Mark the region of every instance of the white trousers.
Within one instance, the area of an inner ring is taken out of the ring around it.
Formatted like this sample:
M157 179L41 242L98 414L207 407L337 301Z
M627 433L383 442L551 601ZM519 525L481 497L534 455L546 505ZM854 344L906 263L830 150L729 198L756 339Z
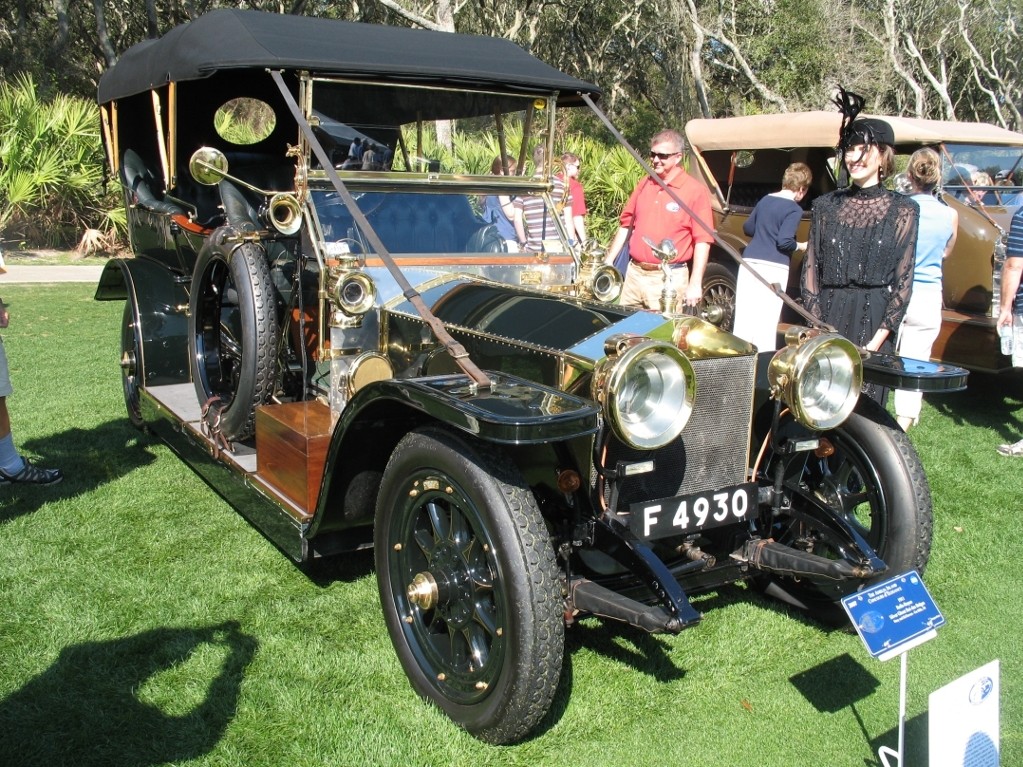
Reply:
M1014 367L1023 367L1023 315L1019 314L1014 314L1012 319L1013 337L1013 349L1011 357L1011 362Z
M940 284L929 283L925 284L914 284L911 299L899 332L897 344L897 353L902 356L923 360L929 360L932 346L939 333L941 323L942 289ZM896 390L894 396L895 416L918 420L921 411L922 393Z
M776 350L777 346L777 327L783 302L774 292L764 285L747 269L740 267L737 281L736 302L733 333L741 338L754 344L760 352ZM771 284L779 283L784 291L788 279L789 265L748 258L746 262Z

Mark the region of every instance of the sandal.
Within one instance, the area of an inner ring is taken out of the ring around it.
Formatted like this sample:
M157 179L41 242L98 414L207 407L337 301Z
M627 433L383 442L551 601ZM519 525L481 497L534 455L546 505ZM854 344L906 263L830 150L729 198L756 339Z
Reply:
M1023 439L1015 443L999 445L996 449L999 454L1012 457L1023 457Z
M59 483L63 478L62 470L56 469L35 467L27 458L23 458L23 467L19 472L11 474L0 468L0 485L17 484L49 485Z

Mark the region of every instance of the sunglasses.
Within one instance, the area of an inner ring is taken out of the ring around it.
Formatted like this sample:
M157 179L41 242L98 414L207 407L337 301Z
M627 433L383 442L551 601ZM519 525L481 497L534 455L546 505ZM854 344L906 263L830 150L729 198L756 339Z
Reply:
M651 159L659 159L663 161L680 154L680 152L664 153L651 151L649 155Z

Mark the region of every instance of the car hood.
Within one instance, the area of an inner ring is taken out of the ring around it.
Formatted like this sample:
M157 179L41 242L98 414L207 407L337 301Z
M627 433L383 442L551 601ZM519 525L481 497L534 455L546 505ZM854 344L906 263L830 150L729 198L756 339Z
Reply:
M419 284L420 294L432 313L454 332L463 331L488 337L509 345L526 347L538 353L572 358L584 367L590 367L606 355L604 347L607 338L622 333L643 336L671 342L675 324L659 314L568 298L559 293L541 292L459 276L435 277ZM418 318L419 314L409 300L398 295L388 302L385 311L390 314ZM424 276L413 271L406 277Z

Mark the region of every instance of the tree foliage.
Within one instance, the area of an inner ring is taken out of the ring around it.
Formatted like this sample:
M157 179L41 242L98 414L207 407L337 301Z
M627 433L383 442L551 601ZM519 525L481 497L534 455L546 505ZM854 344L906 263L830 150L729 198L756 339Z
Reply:
M146 0L142 3L93 2L0 0L0 78L20 72L31 74L44 94L56 91L91 98L100 72L125 48L216 7L239 7L508 37L562 70L597 83L605 90L604 106L617 120L678 125L691 117L826 107L837 84L867 95L869 109L924 117L981 120L1020 129L1023 49L1020 26L1023 9L1015 0L797 0L626 0L617 4L598 0L370 0L340 4L324 0Z
M102 218L111 201L105 197L103 186L103 158L100 146L98 109L86 100L61 94L47 100L40 98L32 77L22 74L7 82L0 82L0 230L11 236L50 246L72 246L93 219Z
M635 0L609 3L604 0L357 0L342 4L325 0L150 0L140 3L0 0L0 81L29 85L37 103L56 105L69 96L91 103L100 74L127 48L217 7L233 7L499 36L511 39L557 68L602 86L602 106L629 141L639 145L662 126L680 127L691 117L827 108L837 84L864 95L872 112L944 119L979 120L1023 131L1023 36L1023 7L1015 0ZM33 194L53 190L46 178L49 150L13 155L10 149L0 168L0 227L17 217L25 183L16 164L33 160ZM575 137L611 146L609 132L593 117L569 116L559 126L559 145L571 146ZM16 122L3 123L0 131L12 135ZM67 184L75 175L61 170L62 183ZM591 170L610 161L590 164Z

